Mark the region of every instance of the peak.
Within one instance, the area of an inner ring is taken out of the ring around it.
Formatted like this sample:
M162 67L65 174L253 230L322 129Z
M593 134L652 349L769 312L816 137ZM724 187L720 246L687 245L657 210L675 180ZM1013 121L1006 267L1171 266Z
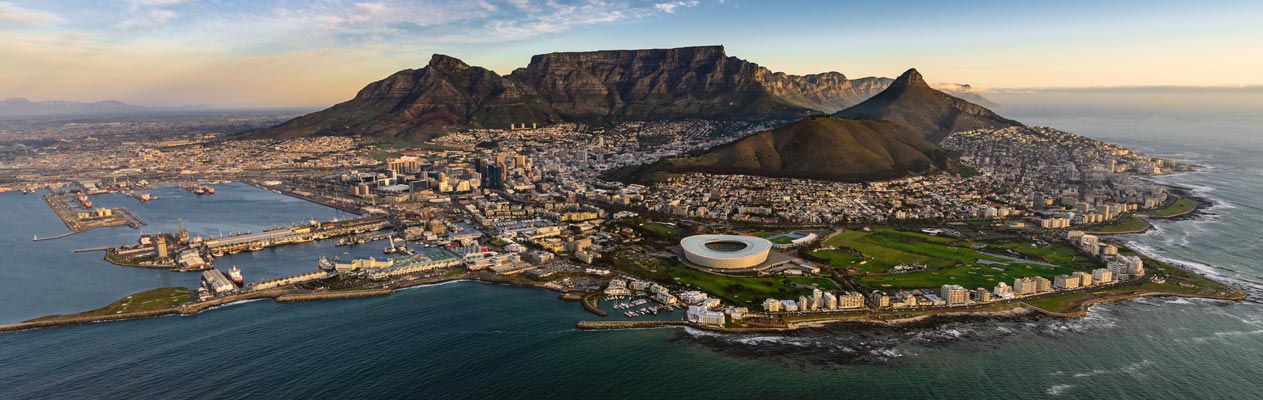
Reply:
M923 86L928 87L928 84L924 80L921 74L914 68L913 68L906 71L892 82L891 86L900 86L904 87L919 86Z
M427 66L448 69L467 69L471 67L459 59L453 57L441 54L434 54Z

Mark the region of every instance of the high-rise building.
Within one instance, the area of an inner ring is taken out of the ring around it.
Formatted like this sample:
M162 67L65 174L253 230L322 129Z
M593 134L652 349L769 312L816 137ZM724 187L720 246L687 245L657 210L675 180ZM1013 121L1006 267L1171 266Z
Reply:
M959 285L951 284L942 285L940 291L940 296L949 305L960 305L968 303L969 294L968 290Z

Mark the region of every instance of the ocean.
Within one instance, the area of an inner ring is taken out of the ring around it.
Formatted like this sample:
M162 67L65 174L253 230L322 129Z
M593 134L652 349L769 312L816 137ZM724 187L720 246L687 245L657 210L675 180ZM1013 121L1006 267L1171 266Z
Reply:
M1215 205L1183 220L1156 222L1156 230L1123 239L1146 254L1177 262L1248 289L1250 300L1234 302L1165 298L1144 298L1094 307L1087 317L1068 320L1040 317L988 320L954 320L896 328L841 325L777 334L721 334L678 328L602 331L574 330L574 321L598 318L549 291L471 282L458 282L407 289L388 297L286 304L264 301L226 306L194 316L149 319L0 334L0 398L690 398L965 398L988 399L1084 398L1260 398L1263 361L1263 271L1259 229L1263 219L1263 116L1237 115L1228 120L1181 115L1128 114L1076 118L1035 111L1010 115L1026 123L1050 126L1204 166L1196 172L1158 178L1169 184L1186 187ZM52 241L30 242L32 235L55 235L65 229L37 195L0 194L0 218L7 226L0 234L0 322L15 322L47 314L76 312L102 306L129 293L165 285L195 286L197 275L110 266L96 253L71 253L73 249L130 243L138 232L124 228L103 229ZM255 232L273 225L337 217L337 211L238 184L223 186L214 197L190 198L180 189L155 190L162 199L145 205L117 195L102 196L101 204L123 204L151 222L144 230L173 230L178 217L196 234L217 235L220 226ZM319 242L295 247L240 254L219 261L219 266L238 265L250 281L311 270L318 255L380 255L373 244L351 250Z

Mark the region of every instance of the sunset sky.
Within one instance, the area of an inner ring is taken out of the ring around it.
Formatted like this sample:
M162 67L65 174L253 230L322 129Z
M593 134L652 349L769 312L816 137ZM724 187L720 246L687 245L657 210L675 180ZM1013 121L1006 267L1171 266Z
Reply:
M558 51L670 47L725 44L729 55L747 59L777 71L800 74L837 70L851 77L894 76L914 66L932 82L954 82L992 89L1175 86L1246 86L1263 84L1263 2L1085 1L1029 2L989 1L969 2L910 1L898 2L700 0L608 1L527 0L411 1L233 1L220 0L8 1L0 1L0 98L59 99L85 101L112 99L143 105L209 105L215 107L321 107L351 98L358 89L399 69L423 67L433 53L444 53L504 74L525 65L533 54Z

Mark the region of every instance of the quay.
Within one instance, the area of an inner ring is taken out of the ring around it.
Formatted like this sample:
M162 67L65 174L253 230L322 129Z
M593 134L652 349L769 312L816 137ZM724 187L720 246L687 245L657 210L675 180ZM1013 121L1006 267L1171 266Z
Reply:
M324 222L316 224L235 236L220 237L207 239L204 243L205 247L215 256L237 253L243 251L255 251L282 245L308 242L336 237L383 230L392 227L391 223L383 217L371 217L359 219L333 222Z
M333 208L358 215L364 215L365 211L357 205L353 204L349 204L344 201L336 201L332 199L327 199L308 192L293 188L288 184L279 185L270 187L259 184L252 184L255 186L265 190L269 190L281 194Z

